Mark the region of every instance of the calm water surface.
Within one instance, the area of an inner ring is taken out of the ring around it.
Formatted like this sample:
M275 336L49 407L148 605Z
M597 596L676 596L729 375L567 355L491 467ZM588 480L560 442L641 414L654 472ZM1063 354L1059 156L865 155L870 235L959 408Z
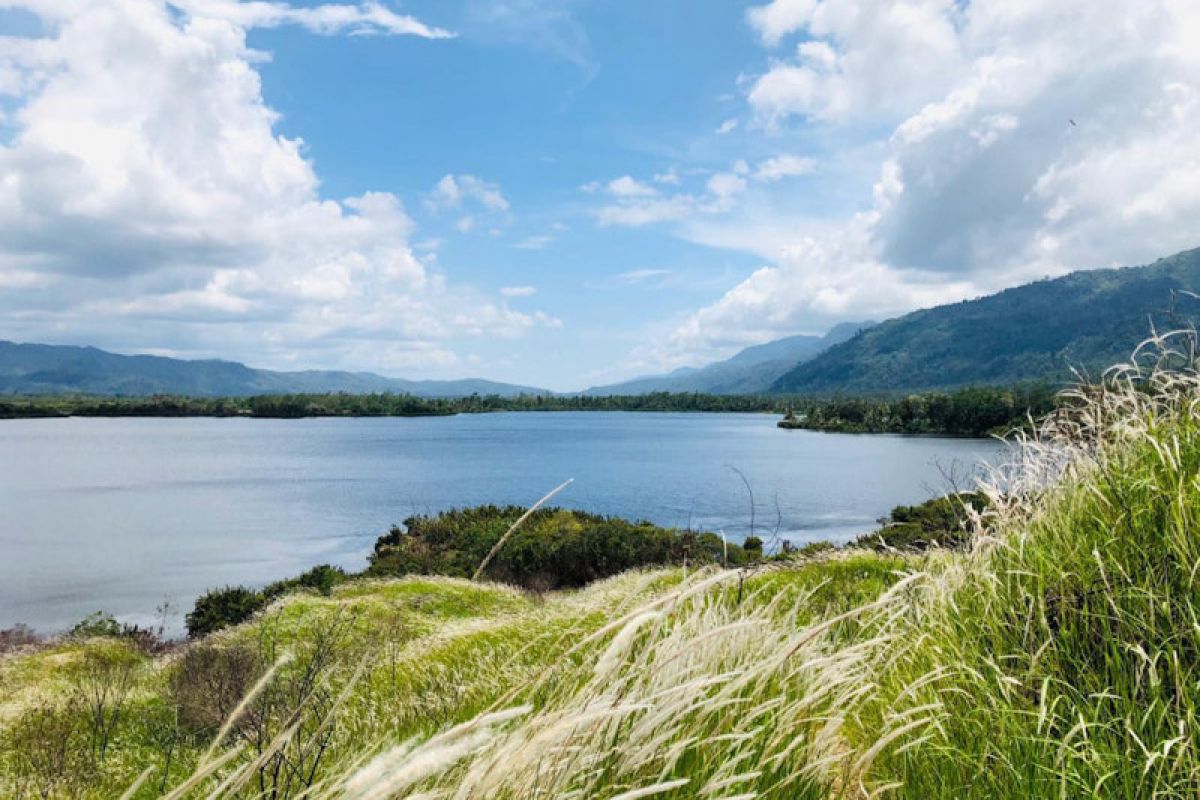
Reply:
M750 532L750 503L745 485L731 467L742 471L754 492L756 532L769 540L775 532L796 544L819 539L844 540L867 530L895 504L915 502L945 490L944 470L962 470L999 455L999 444L982 440L840 435L778 430L770 415L553 412L425 418L266 420L228 419L81 419L0 421L0 628L22 621L44 630L57 630L100 608L128 621L149 622L164 598L185 611L204 589L224 584L260 584L326 561L359 570L376 537L411 514L484 503L529 504L569 477L576 482L555 500L560 505L670 525L722 530L738 541Z

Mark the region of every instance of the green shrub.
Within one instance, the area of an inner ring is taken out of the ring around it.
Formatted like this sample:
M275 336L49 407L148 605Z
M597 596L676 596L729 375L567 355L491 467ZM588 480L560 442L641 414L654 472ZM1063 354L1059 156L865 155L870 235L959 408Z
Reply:
M880 550L922 551L931 547L962 549L969 543L970 537L968 508L980 513L988 507L987 497L977 492L962 492L931 499L918 505L895 507L887 519L881 520L883 527L872 533L858 537L851 546Z
M101 611L97 611L87 616L74 625L67 635L72 638L117 637L121 635L121 626L111 614Z
M323 564L312 568L294 578L275 582L268 585L263 589L263 595L269 601L288 593L298 590L311 590L323 596L331 596L333 587L349 578L344 570L339 567Z
M206 635L225 627L238 624L248 619L266 604L267 598L261 593L243 586L211 590L197 599L193 611L186 615L185 622L189 637L194 638Z

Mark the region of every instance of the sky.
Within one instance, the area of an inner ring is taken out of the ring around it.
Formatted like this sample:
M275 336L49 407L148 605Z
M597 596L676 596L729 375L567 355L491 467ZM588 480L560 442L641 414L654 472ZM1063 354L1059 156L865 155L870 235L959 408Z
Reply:
M319 3L213 0L0 0L0 339L97 346L120 352L235 359L258 367L354 369L410 378L482 377L565 391L721 359L750 344L959 300L1076 269L1147 263L1200 242L1200 4L1192 0L640 0L427 0Z

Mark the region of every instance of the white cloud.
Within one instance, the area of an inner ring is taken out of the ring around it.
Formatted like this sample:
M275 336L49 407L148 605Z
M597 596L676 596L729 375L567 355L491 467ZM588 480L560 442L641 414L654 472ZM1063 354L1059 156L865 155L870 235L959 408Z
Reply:
M914 103L927 101L940 95L968 65L962 51L965 43L958 33L961 15L955 0L778 0L750 10L747 18L767 44L775 45L788 35L802 30L811 38L798 46L794 60L780 60L755 81L748 95L751 106L768 126L774 126L793 115L825 120L841 120L882 113L902 113Z
M384 367L426 357L442 365L454 338L484 333L506 337L549 322L506 308L469 287L451 284L409 245L414 226L398 197L382 191L339 200L319 196L319 181L300 141L276 133L277 114L263 101L256 65L263 58L246 45L246 26L297 23L316 30L439 35L374 4L296 9L280 4L195 3L179 12L156 0L31 1L17 4L45 20L47 34L0 50L0 71L16 70L12 136L0 149L0 320L11 335L33 340L44 338L119 341L128 349L155 347L190 353L246 354L277 363L302 350L324 363ZM487 209L508 208L497 188L459 175L458 190Z
M707 188L715 198L721 201L725 201L745 191L748 182L738 174L731 172L729 173L717 173L710 177L707 183Z
M692 315L662 344L640 350L636 357L665 366L845 319L879 317L974 295L1077 268L1142 263L1200 243L1194 222L1200 214L1200 68L1200 5L1174 0L1111 3L920 0L777 0L751 11L748 18L768 46L778 46L791 34L803 39L792 56L772 61L765 73L747 84L747 102L766 126L816 129L844 145L823 157L815 191L852 191L847 164L869 153L879 160L875 181L858 180L858 212L840 217L815 214L802 196L796 206L744 203L719 225L693 220L676 231L694 241L756 253L769 261L714 303ZM812 170L813 164L767 159L753 171L756 181Z
M726 135L737 129L739 122L736 118L730 118L723 121L719 127L715 131L717 135L722 136Z
M806 25L817 5L817 0L774 0L766 5L753 7L747 11L747 19L751 26L757 30L764 43L770 46L777 45L783 37Z
M616 197L628 198L635 197L649 197L657 194L657 190L647 184L637 181L628 174L608 182L607 189L608 193Z
M679 194L671 197L635 198L631 201L602 207L596 212L597 218L602 225L615 225L638 227L658 223L684 220L690 217L696 210L696 199L690 195Z
M532 286L524 285L526 286L516 286L504 287L500 289L500 295L507 297L528 297L537 294L537 289Z
M670 270L653 268L644 268L624 272L617 275L616 278L618 282L629 285L633 285L642 284L652 280L664 278L672 274Z
M487 211L509 211L510 205L497 184L487 182L473 175L467 174L454 175L446 174L426 197L426 206L433 211L455 210L462 208L465 201L472 201Z
M773 182L786 178L806 175L812 173L816 167L816 161L811 158L785 154L767 159L760 163L757 167L754 174L755 179L760 181Z
M432 39L450 38L454 35L448 31L428 25L410 16L395 13L378 2L365 2L357 5L339 4L326 4L309 7L298 7L282 2L239 2L235 0L172 0L172 5L186 11L191 17L225 20L243 28L262 27L275 27L287 24L298 24L318 34L330 35L339 33L409 35Z
M611 200L594 212L601 226L641 227L654 224L687 222L703 216L725 213L734 207L736 198L744 193L748 184L746 177L750 174L750 167L743 159L732 163L729 171L713 173L705 183L705 191L701 193L678 192L664 193L627 175L609 182L605 189ZM655 176L655 181L663 185L679 185L678 175L672 171Z

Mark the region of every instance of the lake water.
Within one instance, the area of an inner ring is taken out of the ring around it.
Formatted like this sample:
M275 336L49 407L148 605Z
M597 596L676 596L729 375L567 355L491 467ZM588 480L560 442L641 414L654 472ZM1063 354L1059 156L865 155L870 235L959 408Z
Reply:
M943 472L961 472L1000 453L999 444L985 440L845 435L778 430L771 415L550 412L445 417L276 420L224 419L67 419L0 421L0 629L20 621L49 632L102 608L126 621L151 622L155 607L167 599L183 612L207 588L228 584L263 584L325 561L360 570L377 536L412 514L485 503L529 505L569 477L576 481L554 500L559 505L669 525L724 531L738 541L751 530L750 500L739 469L755 494L755 531L769 542L775 534L796 544L823 539L842 541L868 530L895 505L919 501L948 489Z

